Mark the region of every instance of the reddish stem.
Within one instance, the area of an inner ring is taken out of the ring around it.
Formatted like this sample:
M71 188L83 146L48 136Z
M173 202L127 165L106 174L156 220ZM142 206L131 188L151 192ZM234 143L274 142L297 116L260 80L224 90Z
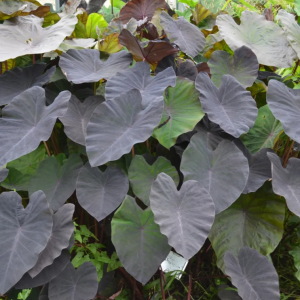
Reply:
M46 142L47 141L43 141L45 147L48 155L50 158L51 154L50 151Z
M95 227L95 231L96 241L94 242L97 242L98 238L98 223L96 219L94 221Z
M132 150L132 157L136 156L135 155L135 150L133 145Z
M51 139L53 146L55 154L56 155L60 154L59 153L59 151L57 147L54 139L52 135L51 134Z
M294 145L294 141L292 141L289 148L284 160L283 165L283 167L285 167L288 161L290 154L292 151Z
M5 63L5 71L8 71L8 65L7 61L3 62Z
M192 299L191 298L192 284L192 276L190 273L189 278L189 289L187 299L188 300Z
M163 277L162 272L163 272L160 266L160 283L162 296L163 300L167 300L165 298L165 294L163 284Z
M166 281L163 270L162 273L162 275L164 282L165 287L167 285ZM170 295L169 289L167 288L168 295L169 299L172 299Z
M33 64L37 63L36 62L35 58L35 54L33 54Z
M100 240L99 242L102 243L103 241L104 233L105 229L105 225L106 219L105 217L102 223L102 226Z

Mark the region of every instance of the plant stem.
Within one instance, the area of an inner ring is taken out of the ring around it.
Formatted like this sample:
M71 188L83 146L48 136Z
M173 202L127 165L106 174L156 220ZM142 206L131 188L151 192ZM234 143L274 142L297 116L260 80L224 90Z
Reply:
M284 160L283 165L283 167L285 167L288 161L289 157L290 154L292 150L294 145L294 141L292 141L289 148Z
M191 298L192 283L192 276L190 273L189 278L189 288L187 300L190 300Z
M296 72L300 62L300 60L298 60L295 65L294 70L293 68L292 75L294 76Z
M105 229L105 225L106 219L105 217L102 223L102 226L100 240L99 242L102 243L103 241L104 233Z
M52 135L51 134L51 139L55 154L56 155L60 154L59 153L58 148L56 146L55 140L54 139Z
M48 156L51 157L51 154L47 144L46 141L43 141L45 147L47 152Z
M167 284L164 274L163 270L162 273L161 272L164 281L164 285L167 286ZM168 295L169 299L172 299L170 295L169 289L167 288Z
M5 63L5 71L8 71L8 65L7 61L3 62Z
M97 242L98 238L98 223L96 219L94 219L95 229L95 234L96 238L95 242Z
M0 62L0 75L2 75L2 62Z
M82 207L81 211L80 224L83 225L84 217L84 210Z
M133 145L132 150L132 157L136 156L135 155L135 150Z
M232 0L228 0L224 5L221 10L225 10L225 9L231 1Z
M113 5L113 0L110 1L111 5L111 13L114 14Z
M161 267L159 268L160 270L160 283L162 296L163 300L165 300L165 294L163 284L162 272L163 272Z

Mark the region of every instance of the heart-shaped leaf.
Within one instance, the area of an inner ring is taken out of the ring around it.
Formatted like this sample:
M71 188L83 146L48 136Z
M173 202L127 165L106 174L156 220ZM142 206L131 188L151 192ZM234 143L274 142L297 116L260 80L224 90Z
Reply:
M278 139L280 134L283 132L283 128L280 122L275 118L270 109L268 105L260 107L258 111L258 115L254 125L247 133L241 136L241 139L246 146L252 154L255 153L264 148L273 148Z
M92 168L88 162L81 170L78 177L76 188L76 192L78 201L83 208L99 222L115 210L123 201L129 189L128 177L118 168L110 166L103 172L100 171L98 167Z
M287 39L297 54L298 58L300 57L300 28L293 14L289 13L282 9L281 8L277 14L276 18L283 26L283 28L286 33L286 35Z
M107 23L103 16L103 15L97 13L93 13L89 15L87 20L86 27L87 37L92 38L98 40L99 36L98 38L97 30L99 30L100 34L104 31L108 24Z
M195 88L195 83L187 79L178 77L176 82L176 86L173 88L168 88L164 94L164 111L159 126L154 130L153 135L164 147L169 148L174 145L178 136L184 133L192 130L195 126L204 116L199 99L199 92Z
M91 116L96 107L100 104L106 100L101 96L91 96L85 99L83 103L81 101L80 102L76 96L72 95L68 105L68 109L65 115L60 119L64 126L64 131L69 138L78 144L85 145L86 133L86 129Z
M206 73L199 73L196 79L196 87L200 92L200 100L203 110L208 116L211 121L217 124L228 133L237 138L242 134L247 132L254 124L257 116L258 111L256 104L249 91L246 91L242 85L233 77L230 75L223 75L221 84L219 88L216 87Z
M124 46L132 53L133 57L136 61L146 61L151 64L155 64L168 55L177 53L178 49L173 47L169 42L157 40L148 42L146 46L141 43L138 38L132 35L127 29L123 29L119 37L119 42Z
M229 207L240 195L244 189L248 179L249 171L248 161L242 153L232 142L224 140L220 143L214 151L210 149L205 133L199 132L192 137L189 145L183 154L180 168L184 176L184 180L194 180L198 181L200 186L206 189L210 194L214 201L216 214L217 214ZM194 160L190 160L192 156ZM231 185L233 181L235 185ZM226 188L229 186L231 187L230 189Z
M206 43L206 40L204 35L199 28L183 18L184 17L179 17L176 21L167 13L163 11L160 16L160 22L163 27L166 34L170 42L174 43L179 46L182 51L189 55L193 57L197 56L203 49Z
M276 80L270 80L268 85L267 98L267 102L269 107L276 119L280 121L286 134L296 141L300 143L300 128L299 124L300 120L300 90L296 89L292 89L288 88L285 84Z
M28 89L33 86L38 86L42 87L46 83L48 82L55 72L55 67L53 67L48 70L43 74L46 64L36 64L31 66L23 68L18 67L4 73L0 78L0 92L1 96L0 101L0 105L8 104L12 99Z
M39 274L40 274L42 270L53 263L55 259L61 255L62 250L68 247L70 238L74 230L74 225L72 219L75 208L74 204L68 203L59 208L59 209L53 216L53 226L51 235L45 248L39 255L38 261L32 269L28 271L29 275L33 278Z
M145 205L150 206L149 198L152 184L156 179L159 174L163 172L171 177L174 182L176 186L178 186L179 180L178 172L174 166L172 166L170 161L163 157L158 157L156 161L151 165L147 163L143 156L137 155L132 159L128 172L128 177L130 181L131 186L134 193L139 199L143 201Z
M2 183L1 181L1 186L5 188L10 190L21 191L27 191L30 183L31 177L30 175L21 173L21 172L14 168L9 168L9 172L8 175Z
M142 105L142 96L138 90L134 89L128 92L123 94L112 101L106 101L98 106L94 111L87 128L86 148L91 166L97 166L102 165L110 161L119 159L124 154L128 153L135 144L144 141L151 136L153 130L158 124L162 114L163 108L163 102L161 97L155 99L144 109Z
M74 83L77 84L88 82L97 82L104 78L108 79L114 75L119 71L128 68L132 61L132 56L127 51L123 51L113 54L104 62L100 60L100 52L97 50L87 49L79 50L71 49L61 55L59 65L68 79Z
M269 259L250 247L244 247L240 249L237 257L230 251L226 252L224 259L225 261L225 271L231 278L232 282L238 289L238 293L244 300L258 300L271 299L278 300L280 299L279 284L278 276L276 270L273 265L269 260Z
M137 20L143 20L146 18L147 21L151 21L152 18L154 14L157 9L167 9L166 2L163 0L133 0L129 2L121 9L119 19L125 24L132 18L136 19Z
M75 191L77 178L81 168L82 168L82 162L80 156L76 154L72 154L66 162L62 166L57 159L53 157L49 157L42 161L37 169L36 173L32 178L28 190L30 195L31 194L38 190L42 190L45 194L48 202L51 208L55 211L57 211L73 193Z
M122 264L129 274L130 274L138 281L144 284L146 284L156 271L162 262L167 256L171 248L168 244L167 237L160 232L159 227L154 221L154 216L149 207L143 211L136 203L132 197L127 196L120 207L115 213L111 223L112 231L112 240L119 258Z
M34 266L38 259L38 256L45 247L51 234L53 224L52 215L45 196L41 190L31 195L29 203L24 210L22 203L22 199L16 192L8 192L0 194L0 219L6 222L0 222L0 245L1 249L0 264L0 270L1 274L0 281L0 294L4 294L13 286L17 283L26 272Z
M132 89L136 89L139 90L142 96L144 105L147 106L151 102L153 98L161 97L163 95L163 91L169 86L175 86L176 82L176 76L174 70L171 68L169 68L164 71L153 77L151 76L150 71L150 65L145 62L137 62L135 66L117 74L108 80L105 89L105 94L106 100L111 100L117 97L121 94L127 92Z
M9 59L29 54L40 54L52 51L57 49L64 39L67 36L71 35L75 27L75 25L78 21L76 16L72 15L64 16L54 25L44 28L42 27L43 19L31 15L24 17L18 17L14 23L10 23L0 24L0 39L2 42L0 52L0 61L5 61Z
M239 26L229 14L222 14L217 17L216 25L218 26L221 35L232 50L235 50L244 45L251 49L257 57L259 63L270 66L275 66L281 68L291 67L293 65L293 61L296 57L296 54L289 44L289 43L283 30L274 22L267 21L265 16L246 10L241 13L241 23Z
M272 164L272 184L274 192L279 195L285 197L289 210L298 216L300 216L300 184L299 186L300 178L300 160L296 158L290 158L286 167L287 168L283 168L281 159L274 153L268 153L268 157Z
M97 276L97 272L95 266L90 262L84 262L76 271L70 262L67 266L60 274L49 283L49 289L48 294L50 300L82 300L93 299L97 292L98 283Z
M223 75L228 74L232 76L244 87L251 87L258 75L259 65L256 56L251 49L245 46L243 46L234 50L234 56L232 56L227 52L218 50L213 52L209 59L208 64L212 76L211 77L212 82L218 87L221 85Z
M45 91L40 87L32 87L15 98L6 107L2 109L2 118L0 118L0 125L1 129L0 134L0 140L2 141L0 145L0 166L4 165L7 163L33 151L38 147L41 141L47 141L50 136L56 120L58 117L62 117L66 112L71 94L66 91L60 93L52 105L46 107ZM27 113L29 110L30 114Z
M218 297L222 300L244 300L240 297L239 297L238 293L234 290L226 285L220 285L219 288Z
M198 182L193 180L185 181L181 187L179 192L172 178L164 173L160 173L154 182L151 189L150 200L150 205L153 212L155 221L160 227L160 232L168 237L168 243L180 254L187 260L194 256L202 247L208 235L214 220L215 214L214 203L211 197L206 190L200 187Z
M283 234L285 214L285 201L272 192L271 183L265 183L264 186L254 193L243 195L227 209L216 216L215 220L210 232L209 237L217 256L217 263L218 267L224 270L224 255L227 250L237 254L242 247L247 246L252 247L264 255L267 255L274 251L281 239Z
M60 256L55 259L52 264L44 268L38 275L33 278L30 276L28 272L23 275L19 282L15 285L15 289L27 289L37 287L43 285L44 285L49 282L53 279L55 278L63 271L70 261L70 254L68 250L63 250Z

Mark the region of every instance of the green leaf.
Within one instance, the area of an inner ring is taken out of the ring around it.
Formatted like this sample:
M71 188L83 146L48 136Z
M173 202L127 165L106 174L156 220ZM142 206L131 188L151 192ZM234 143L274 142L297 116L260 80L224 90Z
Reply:
M268 105L264 105L266 106L260 107L258 112L258 116L253 127L245 134L241 136L241 139L252 154L256 153L263 148L273 148L283 130L281 123L274 117Z
M185 4L192 8L194 8L198 2L197 0L178 0L178 2Z
M75 269L76 268L77 268L85 262L91 261L90 257L89 256L89 255L82 256L85 254L82 252L78 252L75 256L72 261L72 263Z
M170 161L163 157L158 157L156 161L151 165L147 163L143 156L136 155L133 159L130 166L128 174L129 180L134 193L139 199L143 201L145 205L149 206L150 202L149 203L149 198L152 184L156 179L158 175L163 172L170 176L174 181L177 187L179 181L179 177L176 168L172 166Z
M144 284L153 276L162 262L167 256L171 248L167 242L167 237L161 234L159 227L154 221L154 216L149 207L143 211L136 203L132 197L127 196L120 207L115 213L111 223L112 233L112 240L119 258L127 272L132 275L135 279Z
M96 39L97 41L98 37L96 26L97 28L97 25L102 35L103 32L107 26L108 25L103 16L103 15L97 13L93 13L89 15L86 26L87 37Z
M83 242L82 239L80 232L77 230L76 229L75 235L75 239L81 243Z
M262 254L267 255L274 251L282 237L284 228L285 208L285 202L283 198L273 193L270 182L267 182L264 186L254 193L242 194L239 199L224 211L216 215L215 221L210 232L209 237L217 256L217 266L224 271L224 255L227 250L232 251L236 256L242 247L248 246L256 250Z
M26 174L24 174L13 168L10 168L9 171L8 175L6 178L0 185L5 188L10 190L21 191L27 191L30 183L31 177L30 175Z
M178 77L175 88L169 87L164 93L164 102L165 102L163 115L159 126L154 130L153 135L164 147L168 149L174 145L178 136L189 131L193 130L195 126L204 116L199 99L199 92L195 88L194 82L184 78Z
M13 168L17 170L23 174L34 175L39 164L46 156L46 150L44 146L45 145L40 145L36 150L15 160L10 162L7 164L7 168Z
M300 246L294 246L292 250L288 252L290 253L289 254L293 256L294 260L294 265L297 270L294 275L295 275L295 276L300 282Z
M109 264L108 263L107 272L110 272L117 269L122 266L121 262L119 260L116 252L113 252L113 253L110 259L111 260Z
M113 0L113 7L116 8L121 9L126 3L120 0Z

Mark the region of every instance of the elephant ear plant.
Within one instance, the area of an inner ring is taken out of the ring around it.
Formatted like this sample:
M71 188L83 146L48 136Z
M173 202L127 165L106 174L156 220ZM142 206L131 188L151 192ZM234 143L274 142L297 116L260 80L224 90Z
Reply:
M118 19L97 13L88 14L83 8L77 8L81 1L69 0L63 13L53 13L36 1L2 0L0 7L0 297L11 299L16 290L31 289L39 293L39 299L63 300L114 299L205 299L280 300L281 284L274 258L283 241L291 234L290 221L300 218L300 162L299 158L300 128L299 56L300 42L300 28L293 14L280 9L274 22L254 11L243 11L240 20L221 10L210 12L199 3L191 9L194 17L186 18L175 15L164 0L111 1L119 11ZM161 266L171 252L189 263L180 283ZM196 282L204 273L207 278L222 278L222 282L209 287L213 292L209 299ZM290 245L297 267L298 263L295 245Z

